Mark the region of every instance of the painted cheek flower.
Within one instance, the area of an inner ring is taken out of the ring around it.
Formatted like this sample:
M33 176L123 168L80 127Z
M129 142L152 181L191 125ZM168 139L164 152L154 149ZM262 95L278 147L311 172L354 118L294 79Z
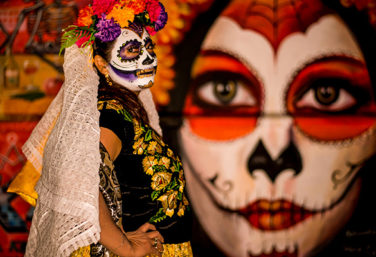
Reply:
M113 18L122 28L127 27L128 27L129 23L130 22L128 21L133 22L135 14L133 10L129 8L123 7L119 4L116 4L111 11L107 16L107 19L109 19Z
M89 26L93 23L92 18L93 14L93 10L92 10L91 6L87 6L81 10L80 9L78 18L77 23L78 26Z

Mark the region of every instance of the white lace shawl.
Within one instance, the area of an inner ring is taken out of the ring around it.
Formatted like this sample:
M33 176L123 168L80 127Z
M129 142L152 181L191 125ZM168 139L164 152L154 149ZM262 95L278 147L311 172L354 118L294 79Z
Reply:
M38 194L37 204L34 213L26 250L25 256L49 257L54 256L68 256L76 249L99 241L100 233L98 204L99 168L100 161L99 146L100 131L99 126L99 113L97 109L97 95L99 78L93 68L90 57L91 49L81 49L74 45L66 50L64 58L64 64L65 82L60 91L34 130L22 149L27 158L42 175L35 188ZM147 112L152 127L160 134L159 119L150 91L146 90L141 92L139 97Z

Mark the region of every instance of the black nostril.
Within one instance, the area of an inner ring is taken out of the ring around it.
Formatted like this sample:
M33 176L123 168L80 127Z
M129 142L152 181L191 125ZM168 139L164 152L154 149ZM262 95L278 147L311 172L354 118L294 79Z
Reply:
M153 63L154 60L152 59L148 56L144 59L146 60L143 60L142 64L144 65L148 65Z
M252 176L255 170L264 170L269 177L274 182L277 176L283 171L287 169L292 169L296 176L301 172L302 168L302 161L301 156L298 150L293 142L292 142L287 146L276 160L272 160L272 159L263 144L261 140L260 140L254 151L251 155L248 161L248 169Z

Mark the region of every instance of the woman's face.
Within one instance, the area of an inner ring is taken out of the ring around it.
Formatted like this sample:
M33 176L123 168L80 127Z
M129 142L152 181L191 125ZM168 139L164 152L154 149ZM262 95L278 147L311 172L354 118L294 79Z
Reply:
M144 28L138 27L134 28L128 28L122 29L120 36L116 40L111 52L111 59L107 68L108 68L111 79L117 83L124 86L133 91L139 91L144 88L148 88L152 86L154 82L154 79L157 67L157 58L154 52L154 46L155 46L148 33Z
M188 193L200 222L211 239L229 256L276 256L277 252L289 256L305 256L331 239L344 225L351 215L358 199L361 183L358 172L376 150L375 120L374 115L376 105L372 86L362 53L348 28L336 14L327 14L319 18L304 30L287 34L275 45L259 31L243 28L230 17L220 16L207 35L192 71L192 84L185 103L185 119L179 135L186 173Z

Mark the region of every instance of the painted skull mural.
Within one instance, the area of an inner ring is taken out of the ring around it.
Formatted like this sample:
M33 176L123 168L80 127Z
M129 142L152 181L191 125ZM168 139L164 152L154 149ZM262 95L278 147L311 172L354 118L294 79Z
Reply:
M179 132L179 139L186 171L188 192L196 214L204 230L218 247L229 256L311 256L337 234L350 218L358 201L362 180L359 171L376 152L375 93L368 70L363 49L343 19L335 12L317 0L295 1L273 1L233 0L225 9L212 26L201 45L201 50L192 68L192 81L184 107L185 118Z

